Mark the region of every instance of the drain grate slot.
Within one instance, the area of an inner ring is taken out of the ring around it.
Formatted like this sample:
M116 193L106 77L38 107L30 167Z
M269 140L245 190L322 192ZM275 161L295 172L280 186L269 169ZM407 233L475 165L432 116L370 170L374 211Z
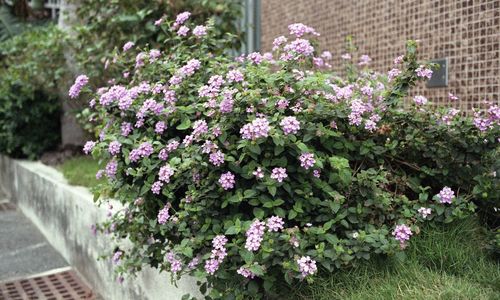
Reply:
M6 202L0 202L0 211L15 210L16 208L16 206L10 202L4 201Z
M88 287L80 280L75 272L71 270L58 273L26 279L22 279L8 282L0 283L0 300L58 300L62 299L67 300L79 300L83 299L90 300L96 300L96 296L89 287Z

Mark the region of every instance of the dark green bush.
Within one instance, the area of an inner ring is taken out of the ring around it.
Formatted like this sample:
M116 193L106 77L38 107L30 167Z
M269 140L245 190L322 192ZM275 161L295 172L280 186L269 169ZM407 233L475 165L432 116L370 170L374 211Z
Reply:
M0 152L16 157L35 159L46 150L56 147L60 140L60 104L57 91L57 82L64 72L62 68L63 62L62 44L65 36L54 26L32 28L19 35L0 44L0 147Z

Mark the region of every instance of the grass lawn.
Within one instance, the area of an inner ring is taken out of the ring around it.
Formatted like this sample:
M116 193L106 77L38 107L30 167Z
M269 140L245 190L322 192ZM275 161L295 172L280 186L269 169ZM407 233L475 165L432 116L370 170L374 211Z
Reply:
M406 252L406 259L401 261L394 258L373 260L362 264L352 269L320 277L310 286L303 285L295 291L294 299L357 299L361 300L374 299L481 299L500 299L500 263L488 255L484 248L487 242L486 238L481 227L474 217L437 228L424 228L421 234L412 238L412 242Z
M77 156L67 160L61 165L57 167L63 174L66 179L67 179L69 184L74 185L89 187L93 187L97 185L101 180L97 180L95 177L97 171L100 169L97 161L96 161L90 157L84 156Z

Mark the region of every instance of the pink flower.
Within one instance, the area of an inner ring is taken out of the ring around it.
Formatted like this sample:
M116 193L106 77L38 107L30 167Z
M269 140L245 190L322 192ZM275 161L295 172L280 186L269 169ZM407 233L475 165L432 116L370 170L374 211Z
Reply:
M280 125L285 135L292 134L296 134L300 128L300 123L295 116L289 116L284 118L283 119L280 123Z
M160 58L161 53L160 51L156 49L152 49L151 51L150 49L149 56L150 62L152 62L156 61L159 56Z
M209 160L213 165L218 166L222 165L224 162L224 153L223 153L219 150L215 151L217 152L212 152L209 157Z
M226 78L228 81L229 82L242 82L244 79L244 77L240 70L232 70L227 73Z
M265 137L269 136L268 135L269 129L270 131L269 123L266 118L257 118L250 123L244 125L240 130L240 134L241 134L243 139L254 140L258 138Z
M303 153L299 158L301 165L301 167L305 168L306 170L312 167L316 162L316 161L314 158L314 154L310 153Z
M193 34L198 37L199 37L203 36L207 34L207 28L205 26L199 25L193 29Z
M259 248L263 239L263 237L265 230L265 223L261 221L257 220L255 220L251 225L247 232L246 231L247 240L246 238L245 248L250 251L257 251Z
M290 59L291 58L297 58L297 55L311 56L312 55L314 51L314 47L310 44L309 40L301 39L296 39L296 40L288 44L283 49L291 55ZM286 56L284 60L290 60Z
M396 240L400 242L401 249L406 247L406 243L410 238L412 234L411 230L407 225L403 224L401 225L397 225L392 233Z
M108 148L108 152L112 155L115 155L119 153L122 145L117 141L113 141L109 144Z
M439 198L440 202L440 203L447 204L451 204L453 199L455 196L454 191L450 190L452 189L448 187L444 187L439 193L437 196Z
M248 54L247 59L251 61L252 63L257 65L261 63L263 59L262 55L258 52L255 52Z
M248 269L242 266L237 271L237 273L243 276L243 277L253 279L255 276L255 274L253 273Z
M270 177L273 179L277 180L278 182L282 182L284 179L288 177L287 173L285 168L278 167L273 169Z
M168 183L170 182L170 178L174 173L174 171L171 166L167 164L167 165L164 166L160 168L158 175L159 175L159 180L163 182Z
M166 127L165 122L161 121L160 121L155 124L155 132L158 134L163 134L164 131Z
M350 54L349 53L345 53L341 55L341 58L345 60L350 60L352 58Z
M116 175L118 166L118 162L114 160L110 160L112 161L109 161L105 168L106 170L106 174L108 177L109 178L114 178Z
M83 148L83 152L88 155L93 149L96 145L96 142L92 141L87 141L84 146Z
M428 102L427 98L421 95L418 95L413 98L415 104L420 105L424 105Z
M168 204L167 204L160 210L157 217L158 221L158 223L162 225L165 224L170 217L169 212L170 205Z
M130 41L126 43L123 46L123 52L125 52L132 48L135 44L135 43Z
M220 177L218 181L224 190L228 190L234 188L235 182L235 176L229 171L227 172L222 174Z
M401 56L396 57L393 62L395 66L396 65L400 64L402 63L404 59L404 55L399 55Z
M430 79L432 76L433 72L431 69L427 68L423 65L420 65L415 71L418 77Z
M281 45L287 42L287 38L283 36L278 36L280 37L275 38L273 42L273 46L272 50L274 51L278 50Z
M291 35L295 35L298 38L303 36L304 35L309 33L314 35L319 36L319 32L318 34L314 29L314 28L307 26L301 23L296 23L288 25L288 29L289 29Z
M451 101L455 101L459 99L458 97L451 93L448 93L449 100Z
M283 219L277 216L273 216L267 219L267 226L269 230L269 231L274 232L272 231L277 232L283 229L284 223Z
M418 213L422 216L423 219L425 219L430 215L432 211L431 208L428 208L422 207L418 209Z
M260 168L262 167L258 167L252 174L258 178L259 179L265 178L264 177L264 173L262 169Z
M186 36L188 34L189 30L189 28L185 26L182 26L178 29L177 34L180 36Z
M367 55L362 55L360 58L360 62L357 64L361 66L363 65L367 65L373 60Z
M391 81L402 73L401 70L397 69L398 68L395 68L391 69L388 73L388 77L389 81Z
M313 171L313 176L317 178L320 178L321 174L321 171L316 169L316 170Z
M88 84L89 78L85 75L79 75L76 79L74 83L70 88L69 93L69 97L72 99L74 99L78 97L83 87Z
M176 18L176 20L173 26L174 26L175 29L177 26L181 25L187 21L191 15L191 13L189 12L183 12L179 14L178 14Z
M304 278L309 275L314 275L317 271L316 261L315 261L308 256L303 256L297 260L297 263L302 276L302 278Z
M152 193L157 195L160 194L161 190L163 186L163 182L159 181L155 181L157 182L154 182L151 188Z

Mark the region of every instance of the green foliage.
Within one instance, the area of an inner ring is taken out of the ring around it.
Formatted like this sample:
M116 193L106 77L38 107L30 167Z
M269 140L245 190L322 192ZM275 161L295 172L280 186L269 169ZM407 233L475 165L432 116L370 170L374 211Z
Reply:
M477 128L467 116L454 116L451 122L442 122L444 109L411 105L406 110L403 102L407 91L419 80L416 42L408 42L406 55L402 58L401 73L392 80L367 68L359 69L352 66L346 79L335 76L317 65L319 56L308 41L300 40L286 42L275 50L273 57L260 57L256 54L240 60L223 55L225 40L217 40L213 23L208 24L209 35L180 37L172 29L172 22L167 21L159 28L165 33L164 50L159 57L149 58L150 48L117 52L116 67L130 74L92 95L92 108L84 113L86 120L93 120L99 140L89 146L94 156L107 161L106 172L110 181L99 189L96 198L116 198L125 206L100 228L114 233L121 252L117 270L120 274L133 273L148 265L163 271L172 271L173 280L186 273L200 278L200 290L207 292L209 299L281 298L281 283L314 282L316 269L301 270L300 259L311 258L323 272L332 272L375 257L403 257L401 250L412 245L394 238L394 229L403 225L417 236L423 224L449 223L473 213L474 182L465 180L466 176L489 176L496 147L493 137L498 136L499 128L496 119L485 132ZM262 236L256 248L250 247L248 233L260 226ZM446 184L456 195L445 204L437 195ZM273 231L269 222L274 219L283 220L284 228ZM274 175L278 168L286 169L287 177L278 181ZM237 70L242 73L244 80L231 80L230 73ZM234 186L223 181L229 172L235 176ZM311 154L315 160L306 165L302 160L303 154ZM217 257L218 268L213 275L207 270ZM225 160L218 165L212 157L222 153ZM428 207L432 212L426 217L418 211ZM127 124L134 127L125 135L122 130ZM165 211L169 212L168 221L161 221ZM256 277L241 277L242 270ZM159 123L164 122L165 130L158 132ZM228 238L224 245L212 241ZM449 173L462 172L461 168L470 168L462 175ZM167 146L176 142L180 144L179 148ZM113 150L115 145L122 145L119 151ZM194 259L200 262L189 268ZM191 29L197 24L187 22ZM124 237L131 243L122 243ZM466 150L468 155L456 151Z
M76 35L72 42L77 59L85 73L94 78L100 78L104 77L113 78L122 74L112 71L116 68L104 72L105 61L112 61L115 49L120 49L126 42L131 41L141 47L147 45L162 50L166 49L162 42L165 38L165 34L154 25L155 20L162 18L174 18L177 14L189 10L196 21L203 22L213 15L216 26L216 35L222 37L229 33L233 34L229 48L239 49L242 34L238 28L238 23L241 12L241 6L240 1L228 0L216 0L148 1L124 0L117 1L101 0L80 1L77 14L81 21L81 26L75 27Z
M22 157L35 158L47 149L54 148L60 142L60 104L57 94L57 80L63 75L62 63L63 59L62 44L64 36L54 25L46 27L35 27L0 44L0 63L2 67L0 71L0 122L0 152L8 154L14 157Z
M25 28L25 24L16 18L11 12L9 8L5 4L0 3L0 43L16 35L21 33Z
M99 165L97 161L91 158L87 157L74 157L65 161L58 167L61 171L67 180L69 184L74 185L82 186L90 188L96 187L100 183L103 181L96 179L96 174L99 169Z

